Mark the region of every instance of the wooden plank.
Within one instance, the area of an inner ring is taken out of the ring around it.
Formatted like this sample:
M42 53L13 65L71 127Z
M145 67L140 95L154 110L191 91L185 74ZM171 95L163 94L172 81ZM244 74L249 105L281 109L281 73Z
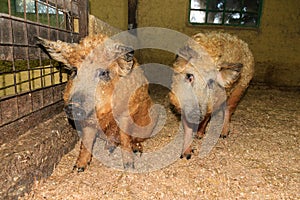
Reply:
M0 157L3 167L0 173L0 182L1 186L0 191L0 195L1 199L17 199L25 193L30 191L35 180L40 180L41 178L45 178L51 174L53 170L60 160L62 156L70 151L75 145L79 138L77 132L69 124L63 113L60 114L31 129L21 136L14 140L11 140L3 145L0 146ZM27 118L19 125L22 126L30 124L34 119ZM45 113L39 117L45 117L46 113ZM16 129L11 132L15 133Z

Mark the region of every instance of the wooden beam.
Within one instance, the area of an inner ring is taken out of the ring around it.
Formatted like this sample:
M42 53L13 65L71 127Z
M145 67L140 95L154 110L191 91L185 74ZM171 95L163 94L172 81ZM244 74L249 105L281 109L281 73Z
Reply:
M128 0L128 30L134 29L137 28L137 18L136 20L137 14L137 8L138 0Z
M89 13L89 1L87 0L77 0L78 4L79 16L79 34L81 38L82 38L88 35L89 33L88 34Z

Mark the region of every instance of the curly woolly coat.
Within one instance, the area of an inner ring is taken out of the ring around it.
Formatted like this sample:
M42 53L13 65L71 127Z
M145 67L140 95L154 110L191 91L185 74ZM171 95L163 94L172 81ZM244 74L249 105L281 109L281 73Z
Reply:
M142 152L142 146L140 142L151 136L152 130L156 127L157 117L156 113L150 113L150 109L153 104L148 92L148 83L141 69L132 54L132 49L109 39L104 35L98 34L84 38L79 44L71 44L59 41L55 42L39 38L42 46L45 48L52 58L64 63L74 74L68 82L64 94L64 99L66 107L66 112L69 118L83 117L78 122L82 128L83 132L81 148L75 167L79 171L83 171L91 161L93 145L96 136L99 132L99 130L103 131L107 139L107 148L111 153L117 145L121 145L123 156L123 163L125 168L130 168L134 167L133 152ZM89 100L90 96L95 96L95 99ZM74 106L78 112L74 114Z
M173 77L172 90L170 97L171 102L180 113L181 111L184 117L183 123L185 130L185 142L182 155L190 158L192 150L189 146L191 142L193 128L191 124L199 123L198 136L202 138L213 111L218 109L222 102L226 102L224 122L223 128L221 136L226 137L229 131L229 124L231 116L236 109L237 105L248 86L253 76L254 70L254 58L247 44L235 36L226 33L214 32L209 33L199 33L193 36L191 40L187 42L186 46L179 51L178 57L174 63L174 67L175 73ZM225 94L222 97L222 90L225 90ZM191 98L193 93L197 98Z

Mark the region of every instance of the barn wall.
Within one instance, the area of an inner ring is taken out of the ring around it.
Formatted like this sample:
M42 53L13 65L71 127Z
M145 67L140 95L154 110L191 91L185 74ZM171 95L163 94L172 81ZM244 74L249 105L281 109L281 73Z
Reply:
M264 2L260 30L242 29L230 28L223 31L235 34L247 42L252 50L256 60L256 71L254 81L268 83L273 85L286 86L300 86L300 47L300 29L299 22L300 18L299 1L297 0L284 1L278 0L265 0ZM214 30L214 28L200 26L196 27L187 24L188 8L188 0L177 0L176 3L170 3L170 1L154 0L139 0L138 15L138 27L155 26L173 29L189 35L191 35L203 30ZM165 59L170 59L166 57Z
M254 82L260 82L278 86L293 86L300 87L300 47L300 29L299 22L300 18L299 1L295 0L284 1L278 0L264 0L263 10L260 29L254 29L230 28L223 29L218 27L218 30L228 32L237 35L248 43L254 54L256 61L256 69ZM216 27L202 26L192 26L187 24L188 10L189 0L168 1L164 0L139 0L138 5L138 27L150 27L150 26L167 28L179 31L188 35L192 35L203 30L216 30ZM114 1L106 0L97 1L91 0L91 13L102 20L121 29L126 30L127 24L127 0ZM164 64L171 64L175 56L169 52L165 52L154 50L143 50L138 55L140 63L157 62Z
M101 20L113 26L122 30L127 30L127 18L128 14L127 9L128 1L126 0L113 0L115 1L109 0L90 0L90 13Z

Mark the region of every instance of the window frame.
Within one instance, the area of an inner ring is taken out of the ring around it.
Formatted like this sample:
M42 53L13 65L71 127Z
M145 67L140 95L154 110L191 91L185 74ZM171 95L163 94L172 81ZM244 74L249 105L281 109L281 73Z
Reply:
M192 8L192 0L189 0L188 5L188 17L187 21L188 25L195 26L209 26L222 27L226 27L247 28L252 28L256 29L260 27L261 20L262 14L262 9L264 1L262 0L258 0L260 1L259 3L257 12L250 11L248 12L241 9L240 11L236 10L230 10L225 8L221 10L213 9L208 9L209 5L207 2L205 8L201 8L197 9L196 8ZM236 13L243 14L247 13L248 14L257 14L257 20L256 24L250 25L246 23L245 24L237 23L225 23L225 14L229 14L227 13L232 13L232 14ZM192 22L191 19L191 11L200 11L205 12L205 15L204 22ZM216 23L208 22L208 17L209 13L222 13L222 19L221 23ZM211 0L205 0L204 1L208 2ZM224 0L226 5L226 0Z

